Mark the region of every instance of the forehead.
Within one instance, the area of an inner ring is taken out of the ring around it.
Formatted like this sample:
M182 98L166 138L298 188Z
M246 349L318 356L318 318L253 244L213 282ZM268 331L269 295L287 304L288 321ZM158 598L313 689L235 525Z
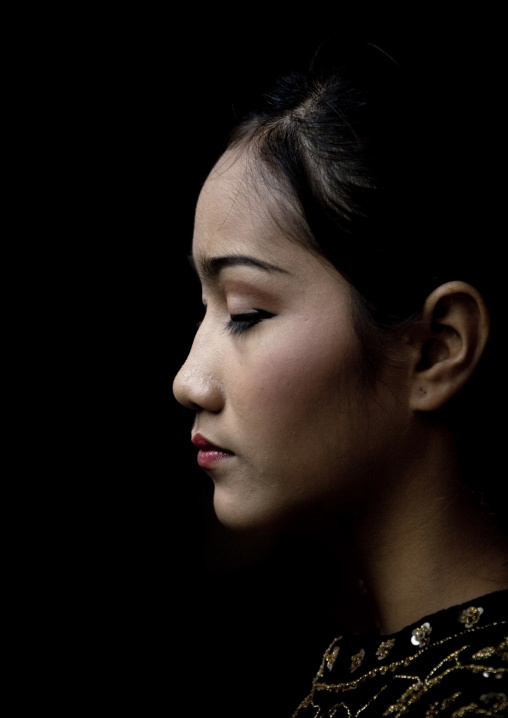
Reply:
M276 181L272 181L259 171L257 161L244 150L233 152L229 150L221 157L207 178L199 197L196 210L193 241L193 256L197 267L210 266L210 260L227 257L246 256L280 269L300 292L305 287L308 294L322 295L321 287L328 286L332 292L343 291L347 283L337 270L321 255L305 246L297 236L296 225L296 213Z
M254 161L249 158L246 151L234 151L229 150L219 160L209 175L202 189L197 204L194 227L193 252L195 256L207 255L211 256L231 252L240 254L255 251L268 254L275 250L287 252L295 248L296 243L288 238L289 227L285 230L284 214L281 210L282 202L282 193L278 191L274 182L269 185L256 170Z

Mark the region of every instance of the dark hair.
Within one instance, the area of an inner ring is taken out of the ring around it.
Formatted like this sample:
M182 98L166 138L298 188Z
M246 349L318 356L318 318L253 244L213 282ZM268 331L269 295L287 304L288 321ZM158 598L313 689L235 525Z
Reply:
M348 279L357 298L355 325L366 351L366 363L374 372L393 332L418 316L425 298L436 287L447 281L462 280L473 284L486 299L492 318L492 334L485 354L471 382L446 408L446 418L456 433L470 482L482 495L491 493L495 504L502 481L488 459L494 458L502 427L493 415L489 385L498 378L500 314L503 308L486 235L495 228L485 223L492 200L488 190L494 172L479 122L483 112L474 106L475 94L460 73L460 58L454 62L450 49L441 41L385 43L332 38L320 48L306 70L285 74L237 124L230 137L229 149L248 147L260 161L255 170L262 173L262 183L273 183L285 198L286 209L300 242L326 257ZM494 476L498 478L488 486L482 482Z

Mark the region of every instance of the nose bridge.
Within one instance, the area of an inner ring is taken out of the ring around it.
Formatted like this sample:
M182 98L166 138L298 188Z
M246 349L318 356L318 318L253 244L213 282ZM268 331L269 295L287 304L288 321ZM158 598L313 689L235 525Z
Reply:
M173 392L176 398L180 403L189 408L206 410L216 412L222 408L223 394L220 378L219 369L220 364L210 338L202 331L203 325L196 335L187 359L175 377L173 384Z

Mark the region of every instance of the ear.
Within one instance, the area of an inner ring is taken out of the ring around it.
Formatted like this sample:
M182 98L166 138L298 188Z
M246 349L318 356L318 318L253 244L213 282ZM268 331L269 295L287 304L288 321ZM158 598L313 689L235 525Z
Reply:
M416 411L433 411L443 406L465 385L474 371L484 350L489 334L490 325L488 309L480 293L472 286L464 282L454 281L439 286L427 298L421 314L421 321L412 329L411 343L414 350L411 379L410 408Z

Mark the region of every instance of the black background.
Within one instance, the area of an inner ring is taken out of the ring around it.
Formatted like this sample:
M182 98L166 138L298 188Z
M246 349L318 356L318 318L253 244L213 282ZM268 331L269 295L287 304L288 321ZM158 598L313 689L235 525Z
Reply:
M495 105L504 91L498 80L504 48L498 42L500 18L415 10L408 16L334 4L334 10L317 6L300 11L294 6L204 11L197 8L66 17L42 44L42 53L26 68L34 117L25 138L34 160L33 183L45 193L34 205L45 236L32 255L34 265L45 262L43 302L33 306L37 351L48 371L36 370L40 412L33 419L52 438L40 440L39 459L53 478L40 492L51 508L45 514L39 542L33 543L40 606L50 609L51 622L35 621L42 664L45 646L56 644L58 677L43 686L53 706L134 710L143 715L219 716L223 718L288 718L308 689L324 649L335 636L334 595L341 589L329 547L302 533L255 541L221 527L213 514L211 481L197 466L190 438L192 415L175 402L171 389L173 378L186 357L201 310L199 287L186 258L191 246L194 206L203 180L224 147L229 129L241 104L279 72L305 62L335 26L384 24L402 33L439 25L465 53L476 97L496 92ZM45 409L50 404L57 417L49 422Z
M155 216L152 234L141 221L140 242L147 276L142 285L153 301L154 314L139 317L136 335L141 331L150 365L147 386L150 408L155 400L158 411L147 419L154 436L144 433L151 448L148 465L145 456L140 457L138 473L144 484L140 494L146 514L142 525L151 527L148 543L144 535L136 571L144 577L149 613L148 651L154 643L155 652L149 659L155 670L154 690L170 705L182 701L191 716L213 714L235 718L291 716L319 665L324 648L334 636L330 621L337 581L329 570L327 552L298 534L283 540L255 539L230 532L219 525L212 511L212 488L210 480L196 465L195 451L189 443L192 414L177 405L171 394L171 380L184 360L202 311L199 286L186 260L191 244L194 207L201 183L222 150L239 105L279 71L308 58L322 37L323 30L300 26L295 30L253 23L254 33L246 31L251 22L247 17L241 22L217 21L210 27L203 21L200 31L183 43L161 45L162 66L167 68L168 78L156 68L159 94L154 104L161 114L148 144L152 162L159 166L158 181L148 177L148 185L156 195L145 197ZM148 105L153 107L153 95L149 92ZM151 245L154 256L146 256ZM144 296L140 305L148 307Z
M34 331L30 384L35 388L36 461L48 476L31 501L38 527L29 548L31 594L38 596L30 621L33 662L38 665L40 702L59 710L128 710L144 715L216 715L239 718L289 716L306 692L334 630L330 626L336 580L325 550L305 534L255 539L222 528L212 510L212 482L196 465L196 453L189 441L193 415L178 405L172 394L172 381L187 354L202 310L199 286L186 258L191 248L194 208L201 184L224 147L229 130L243 102L280 72L308 59L323 35L321 19L313 30L308 22L214 13L208 17L198 10L172 14L140 12L64 18L55 18L58 30L44 36L43 47L27 68L26 85L30 87L29 131L23 137L33 162L34 216L38 239L30 259L38 283L31 309Z

